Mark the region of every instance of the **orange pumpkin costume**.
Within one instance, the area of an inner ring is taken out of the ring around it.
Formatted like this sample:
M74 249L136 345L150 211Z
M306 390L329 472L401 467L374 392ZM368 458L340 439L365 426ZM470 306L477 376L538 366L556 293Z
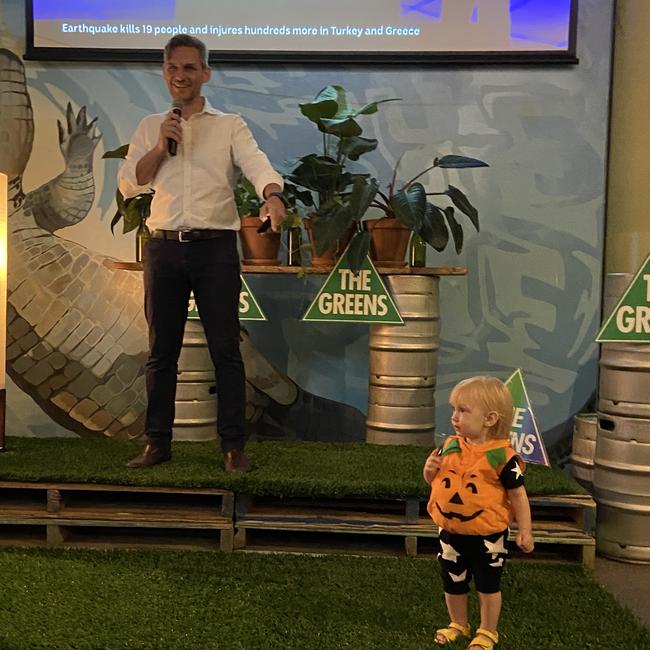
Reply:
M507 490L523 485L524 462L516 453L507 439L492 439L480 444L471 444L459 436L449 436L444 442L442 450L442 463L431 484L431 493L427 509L434 522L441 528L451 533L466 535L486 535L507 529L514 516L507 495ZM506 466L510 467L505 476L501 474Z

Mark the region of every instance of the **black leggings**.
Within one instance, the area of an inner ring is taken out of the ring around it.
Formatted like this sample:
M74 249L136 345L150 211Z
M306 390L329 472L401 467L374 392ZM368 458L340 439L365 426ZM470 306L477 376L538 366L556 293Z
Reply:
M470 589L470 583L473 577L478 592L489 594L499 592L501 576L508 552L505 548L505 544L508 534L508 529L484 536L455 534L440 529L440 537L441 551L438 555L445 592L454 595L467 594Z

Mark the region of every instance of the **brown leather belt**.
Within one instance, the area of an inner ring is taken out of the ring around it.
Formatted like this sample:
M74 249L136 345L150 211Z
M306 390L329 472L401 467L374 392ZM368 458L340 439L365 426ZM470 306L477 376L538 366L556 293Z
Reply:
M152 238L162 239L181 242L185 243L195 241L223 237L227 232L233 232L228 230L206 229L189 229L187 230L154 230L151 234Z

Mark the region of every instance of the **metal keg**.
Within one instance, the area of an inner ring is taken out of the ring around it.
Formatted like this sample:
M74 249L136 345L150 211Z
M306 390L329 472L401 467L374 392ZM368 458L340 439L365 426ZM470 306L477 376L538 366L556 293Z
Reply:
M597 503L597 515L596 536L597 550L603 555L630 562L650 563L650 419L624 417L599 413L596 448L594 460L594 493Z
M579 413L574 418L574 426L572 444L572 449L569 459L572 466L572 473L575 479L586 488L591 490L593 485L593 472L595 451L597 434L597 415L594 413Z
M435 405L434 396L436 380L439 331L438 289L439 278L435 276L397 275L386 275L384 280L404 321L404 325L375 324L370 327L369 397L366 436L367 442L377 444L403 444L433 446L435 427Z
M610 414L633 417L650 418L650 343L605 343L601 345L598 411ZM603 311L605 319L609 317L634 276L626 273L613 273L606 276L603 301Z
M217 439L217 412L215 372L201 321L197 319L187 319L181 352L179 357L177 383L175 402L175 417L173 427L173 436L175 440L198 441Z

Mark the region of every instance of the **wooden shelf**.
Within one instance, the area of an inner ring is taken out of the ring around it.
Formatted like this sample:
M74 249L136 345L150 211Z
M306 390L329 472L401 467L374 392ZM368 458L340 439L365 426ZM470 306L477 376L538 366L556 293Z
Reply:
M450 276L462 276L467 274L467 269L463 267L376 267L378 272L383 275ZM248 265L242 264L241 269L242 273L255 274L297 274L302 272L306 274L329 274L335 266L319 267L313 267L265 266ZM116 270L142 271L142 262L127 262L106 258L103 263L105 267Z

